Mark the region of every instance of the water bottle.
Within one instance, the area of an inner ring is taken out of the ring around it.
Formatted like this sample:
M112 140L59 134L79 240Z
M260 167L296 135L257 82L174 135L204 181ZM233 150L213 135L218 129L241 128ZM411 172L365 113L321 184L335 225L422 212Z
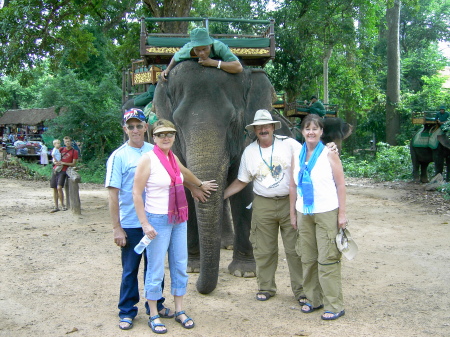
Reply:
M137 245L135 246L134 251L138 254L142 254L142 253L147 246L149 245L152 240L146 235L143 236L143 237Z

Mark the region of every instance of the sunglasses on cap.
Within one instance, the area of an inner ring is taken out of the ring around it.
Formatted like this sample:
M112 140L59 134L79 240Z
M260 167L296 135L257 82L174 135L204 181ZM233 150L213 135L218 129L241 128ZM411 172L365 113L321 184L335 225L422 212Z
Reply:
M140 130L144 128L144 125L143 124L139 124L137 125L128 125L126 126L129 131L130 129L130 131L135 129L136 127L139 131Z
M169 132L165 133L158 133L153 135L161 139L166 138L164 137L172 138L176 135L175 134L174 132Z

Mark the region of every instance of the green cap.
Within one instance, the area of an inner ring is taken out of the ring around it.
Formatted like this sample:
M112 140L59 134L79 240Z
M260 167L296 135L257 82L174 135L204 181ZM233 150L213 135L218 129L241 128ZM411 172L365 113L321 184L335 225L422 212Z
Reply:
M440 109L441 110L445 110L446 108L444 105L440 106L439 110Z
M205 28L195 28L190 32L191 44L192 48L196 47L205 46L213 44L213 41L208 32Z

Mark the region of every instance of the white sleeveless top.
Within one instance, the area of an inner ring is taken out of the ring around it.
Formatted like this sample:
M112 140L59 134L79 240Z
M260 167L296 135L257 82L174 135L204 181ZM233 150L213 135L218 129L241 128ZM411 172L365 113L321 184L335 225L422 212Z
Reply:
M333 177L331 165L328 159L328 155L329 149L325 147L319 157L311 173L311 178L314 190L314 204L313 213L322 213L334 210L339 206L336 186ZM294 165L293 178L297 186L298 184L298 175L300 170L299 159L300 150L294 153ZM303 213L303 198L297 193L296 210L301 213Z
M145 189L146 194L145 203L145 211L154 214L168 214L169 188L171 181L170 177L166 170L153 150L145 154L149 156L151 161L150 168L150 175L147 181ZM184 176L180 173L182 181Z

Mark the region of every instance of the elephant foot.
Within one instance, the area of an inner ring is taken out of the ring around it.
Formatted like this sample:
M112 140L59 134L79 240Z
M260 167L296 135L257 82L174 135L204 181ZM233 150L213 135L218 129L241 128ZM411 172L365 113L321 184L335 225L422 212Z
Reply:
M201 260L192 258L194 259L189 258L187 268L187 273L199 273L200 271L200 261Z
M256 277L256 265L254 261L255 260L241 261L237 261L233 260L228 267L229 273L237 277L251 278Z
M422 178L420 179L421 183L428 183L429 182L428 178Z

